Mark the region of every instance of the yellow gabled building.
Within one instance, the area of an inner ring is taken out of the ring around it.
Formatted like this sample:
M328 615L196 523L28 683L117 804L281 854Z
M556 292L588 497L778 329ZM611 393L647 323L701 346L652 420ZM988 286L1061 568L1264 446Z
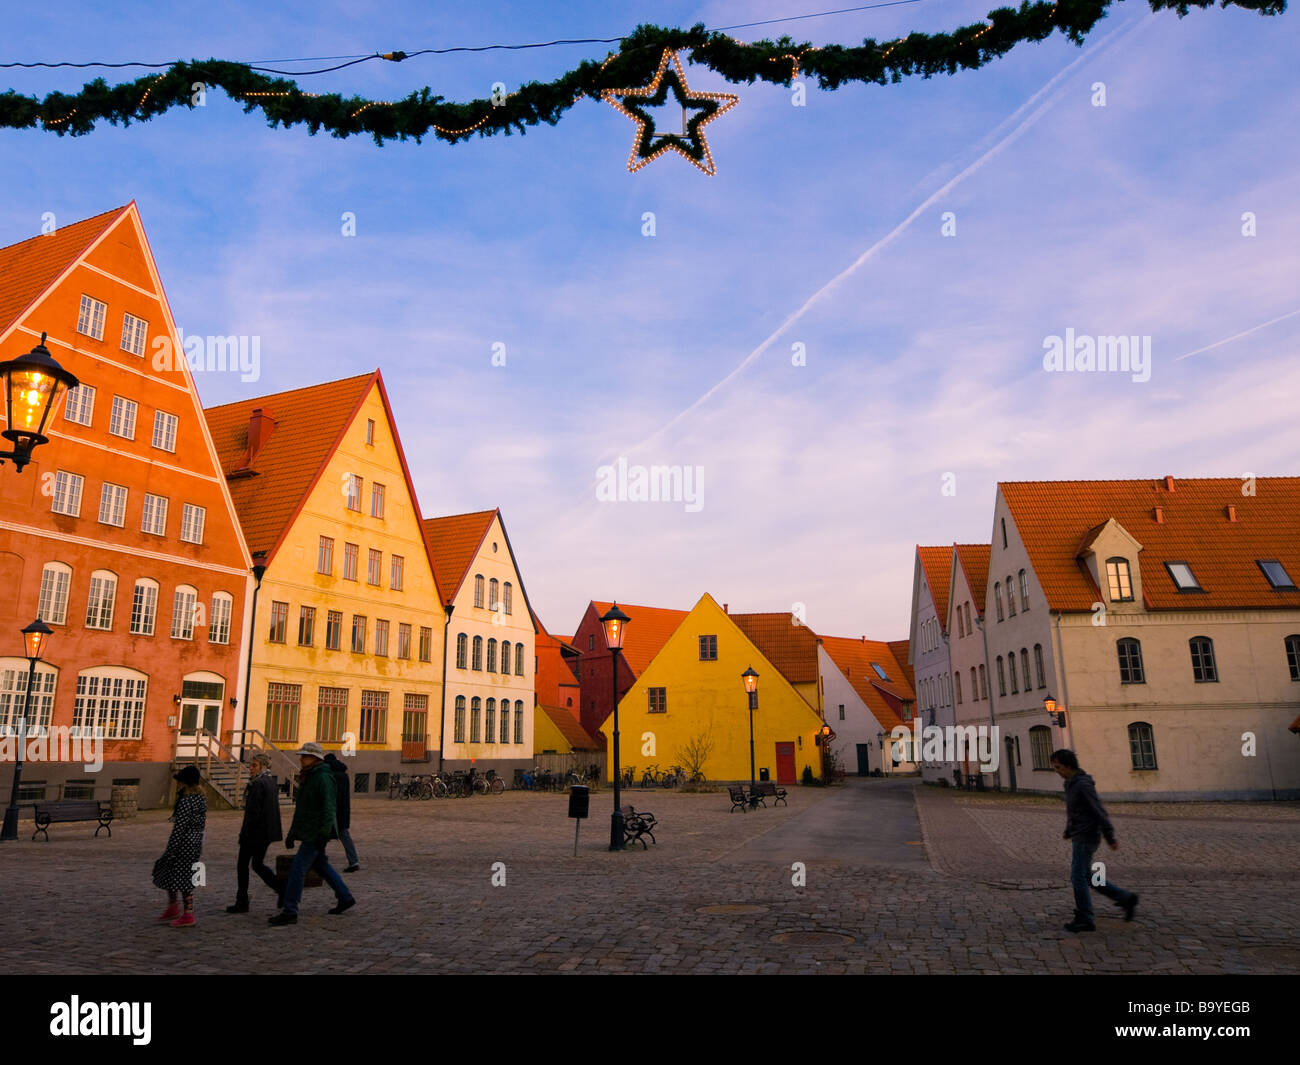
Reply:
M701 769L709 781L748 781L750 777L750 718L742 674L751 666L758 674L758 709L753 712L755 778L762 779L764 769L771 780L786 784L798 782L806 766L821 777L821 752L815 741L823 724L816 671L815 636L808 634L814 648L812 676L790 679L782 669L802 668L801 633L783 634L764 621L769 615L730 615L707 593L687 615L619 702L621 766L632 767L636 781L650 764L664 771L689 764L688 745L712 745ZM600 726L612 753L613 715ZM777 665L745 630L746 626L773 652ZM634 633L636 620L633 613L627 627ZM612 780L612 756L606 774Z
M251 634L245 636L252 669L248 700L236 713L236 728L259 732L234 738L290 750L310 740L344 754L358 793L381 789L386 774L425 766L435 752L441 710L446 615L421 527L422 518L380 372L208 409L206 416L255 566L265 566L258 588Z

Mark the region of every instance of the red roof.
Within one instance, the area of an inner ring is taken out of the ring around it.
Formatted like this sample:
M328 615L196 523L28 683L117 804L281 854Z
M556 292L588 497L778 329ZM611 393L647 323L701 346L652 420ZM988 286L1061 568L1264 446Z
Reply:
M542 710L573 748L583 750L599 751L604 749L604 745L593 739L572 715L571 711L539 703L538 709Z
M946 631L947 619L948 590L950 581L952 550L951 546L939 547L928 547L918 546L917 550L930 590L941 630Z
M468 573L493 521L498 515L498 509L425 519L424 531L447 604L452 604Z
M814 683L818 680L817 636L806 625L795 624L791 612L757 613L729 615L732 620L768 660L791 684Z
M688 615L688 611L622 603L619 608L630 617L626 630L622 652L623 660L631 667L633 677L639 677ZM608 602L592 601L588 609L594 608L597 619L607 613L612 604ZM608 653L598 639L596 652ZM585 652L584 648L578 647L579 652Z
M904 723L885 696L886 691L901 701L915 702L915 696L905 670L900 666L895 647L901 643L904 663L906 659L906 641L887 642L839 637L822 637L822 644L834 663L844 672L848 681L886 731ZM891 680L882 680L872 666L873 662L879 664Z
M378 370L367 374L210 408L204 412L250 552L266 551L269 561L337 447L339 441L378 377ZM252 474L231 478L230 474L246 465L250 416L256 408L274 420L274 427L247 467Z
M1249 485L1253 493L1245 496L1246 482L1239 478L1002 483L998 485L1052 611L1090 612L1099 595L1082 556L1090 534L1112 518L1142 546L1139 558L1143 591L1149 609L1182 611L1213 609L1300 608L1300 589L1273 589L1257 561L1279 561L1294 584L1300 579L1300 477L1259 478ZM1203 590L1180 593L1166 569L1165 562L1186 562Z
M42 295L74 261L127 211L129 204L61 228L50 234L38 236L0 249L0 334L8 329L38 297Z
M991 553L991 546L987 544L954 544L960 566L972 594L973 604L978 615L982 617L985 598L988 572Z
M910 651L909 640L900 640L898 641L890 641L887 645L893 654L900 671L906 680L909 690L913 690L914 699L915 679L910 660Z

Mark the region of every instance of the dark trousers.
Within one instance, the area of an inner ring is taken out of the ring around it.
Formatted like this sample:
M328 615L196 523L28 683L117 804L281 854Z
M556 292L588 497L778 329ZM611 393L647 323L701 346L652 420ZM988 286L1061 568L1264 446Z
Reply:
M1094 922L1094 916L1090 893L1093 889L1122 907L1127 904L1132 893L1107 881L1100 884L1092 884L1092 870L1093 858L1100 845L1100 838L1094 839L1075 837L1072 841L1071 881L1075 900L1075 918L1090 924Z
M281 886L273 870L265 864L265 857L270 843L251 844L240 842L237 864L237 895L236 904L247 905L249 901L249 869L251 864L253 870L264 883L279 895Z

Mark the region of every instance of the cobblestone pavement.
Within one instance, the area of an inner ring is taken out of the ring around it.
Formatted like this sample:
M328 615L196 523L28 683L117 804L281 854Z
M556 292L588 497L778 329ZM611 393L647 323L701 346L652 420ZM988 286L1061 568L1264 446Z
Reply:
M451 972L710 973L1300 973L1300 902L1296 897L1300 805L1112 806L1121 850L1103 852L1117 881L1143 895L1136 923L1123 924L1102 899L1097 934L1072 936L1060 928L1072 913L1062 805L1057 799L967 795L902 781L853 781L860 802L844 802L842 793L792 787L790 806L731 815L724 794L630 791L623 800L656 813L659 844L618 853L607 852L609 792L595 793L576 859L565 796L525 794L425 802L356 799L353 829L364 869L346 877L360 904L342 917L324 914L334 900L326 888L308 889L297 926L269 928L275 899L254 879L252 913L230 916L239 813L211 811L204 851L208 884L198 892L196 926L180 930L154 923L165 901L148 878L169 832L164 810L115 824L113 839L93 839L87 824L53 825L50 844L26 841L0 846L0 965L9 973ZM891 841L898 836L897 791L912 792L918 821L911 844L923 848L930 861L840 861L798 853L799 819L825 802L843 810L849 832L889 805ZM753 840L780 829L767 860L755 861Z

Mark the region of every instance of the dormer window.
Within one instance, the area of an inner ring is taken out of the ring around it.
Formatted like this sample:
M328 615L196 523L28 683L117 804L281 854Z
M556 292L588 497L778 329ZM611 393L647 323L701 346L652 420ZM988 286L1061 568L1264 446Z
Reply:
M871 666L879 678L884 681L889 682L890 678L882 667L877 662L870 662Z
M1187 563L1179 561L1180 562L1166 562L1165 565L1178 591L1183 592L1203 591Z
M1275 560L1256 560L1258 565L1274 589L1297 590L1294 580L1289 575L1281 563Z
M1130 566L1127 559L1119 557L1114 557L1107 560L1106 567L1110 599L1114 602L1128 602L1134 599L1132 588Z

